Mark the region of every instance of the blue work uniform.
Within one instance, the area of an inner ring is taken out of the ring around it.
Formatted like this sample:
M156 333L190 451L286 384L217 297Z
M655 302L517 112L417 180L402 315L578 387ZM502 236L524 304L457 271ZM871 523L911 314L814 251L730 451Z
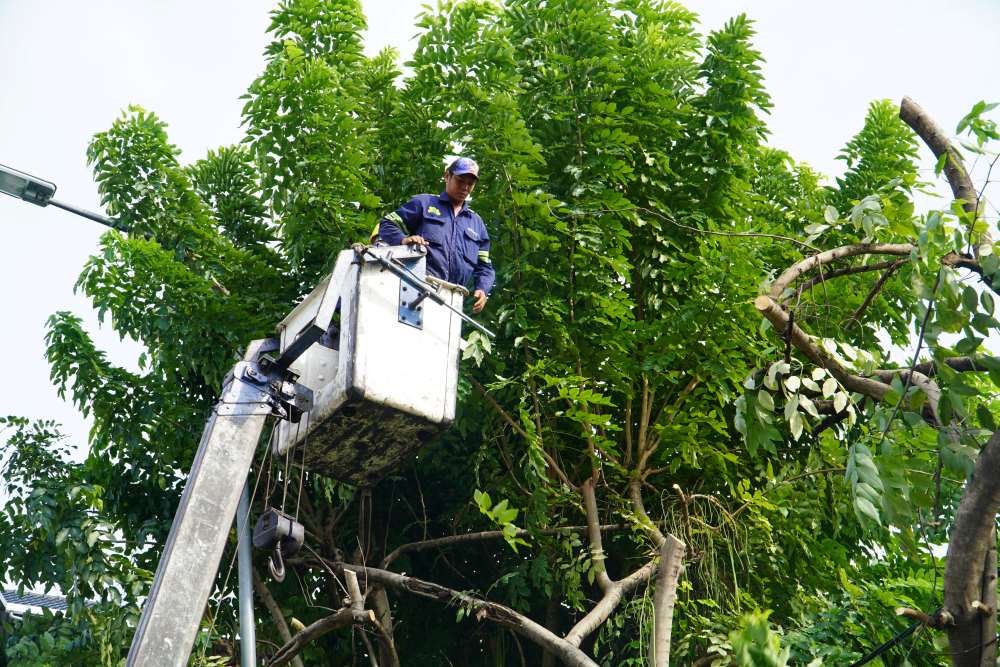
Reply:
M490 258L490 242L484 221L464 203L457 214L453 214L453 206L446 192L437 195L429 194L416 195L400 208L381 219L379 226L379 239L391 245L400 245L405 236L419 235L428 241L427 268L428 274L455 284L465 286L474 278L474 289L490 293L495 281L495 273Z

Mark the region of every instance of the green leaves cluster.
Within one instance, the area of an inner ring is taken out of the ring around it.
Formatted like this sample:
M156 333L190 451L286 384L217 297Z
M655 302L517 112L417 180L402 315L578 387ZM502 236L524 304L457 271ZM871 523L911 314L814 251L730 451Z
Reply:
M54 382L95 422L84 462L66 465L51 426L16 425L12 502L0 515L0 548L29 533L39 555L0 555L0 572L122 608L75 607L75 615L33 620L33 648L8 643L8 655L61 656L88 650L86 664L115 664L121 654L220 381L250 340L264 337L329 268L335 251L366 238L381 215L415 193L437 191L446 155L472 154L483 168L472 205L488 223L499 281L485 316L498 341L470 335L456 424L374 492L357 520L354 490L309 473L303 481L302 516L319 552L333 559L365 543L369 563L407 541L500 528L504 540L400 556L400 568L505 603L565 633L595 602L594 563L576 528L584 521L578 485L597 480L599 521L628 526L604 535L604 565L614 579L627 575L654 553L653 526L681 535L694 555L681 584L675 657L684 665L708 654L745 665L854 654L876 642L855 617L837 616L837 607L873 594L879 581L908 581L904 595L927 607L933 595L912 524L924 511L943 516L953 508L954 488L930 483L939 451L947 471L965 470L977 432L941 445L919 419L929 397L917 386L892 383L900 414L872 405L762 332L751 304L763 280L802 258L802 245L913 241L917 250L864 308L872 273L849 275L785 297L825 353L862 375L876 371L926 314L942 415L995 426L978 380L965 380L945 364L955 354L976 354L996 324L992 298L963 284L939 259L976 243L987 278L1000 268L982 220L958 208L916 217L910 196L917 183L914 139L885 100L872 103L861 131L841 152L848 171L830 187L788 153L764 145L770 106L750 19L739 15L703 37L693 12L664 0L444 1L418 18L419 43L404 75L394 50L363 56L364 17L356 0L283 0L272 15L265 68L244 97L245 142L182 165L162 119L133 106L94 139L88 152L106 209L131 231L107 233L77 282L110 326L146 347L135 372L111 364L70 313L53 315L47 341ZM394 597L398 652L415 664L504 662L502 630L443 624L429 601ZM648 604L624 604L592 646L604 664L640 664ZM337 595L323 573L303 572L303 583L270 586L284 613L306 621ZM352 656L350 637L333 634L305 649L306 662L336 663ZM205 652L221 652L235 633L232 608L216 605ZM982 146L996 133L982 104L963 123ZM49 641L67 626L80 641L70 650ZM817 429L830 414L845 416L831 431ZM541 652L527 645L527 663L542 663ZM281 642L271 625L260 638Z

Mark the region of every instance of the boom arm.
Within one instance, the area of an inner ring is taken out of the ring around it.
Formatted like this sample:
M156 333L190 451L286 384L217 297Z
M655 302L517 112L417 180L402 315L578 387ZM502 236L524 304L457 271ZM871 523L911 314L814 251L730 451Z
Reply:
M258 362L263 354L278 350L278 340L266 339L251 344L244 359L226 376L221 397L207 423L146 603L133 640L127 663L128 667L182 667L188 664L191 649L214 581L240 496L265 420L271 415L293 418L310 407L312 393L274 366L265 371Z

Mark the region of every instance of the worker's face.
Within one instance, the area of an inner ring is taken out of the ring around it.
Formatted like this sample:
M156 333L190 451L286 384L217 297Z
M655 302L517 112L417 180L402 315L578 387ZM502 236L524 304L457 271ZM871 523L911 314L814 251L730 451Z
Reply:
M477 180L475 176L468 174L456 175L446 172L445 174L446 192L450 200L457 203L464 202L476 185Z

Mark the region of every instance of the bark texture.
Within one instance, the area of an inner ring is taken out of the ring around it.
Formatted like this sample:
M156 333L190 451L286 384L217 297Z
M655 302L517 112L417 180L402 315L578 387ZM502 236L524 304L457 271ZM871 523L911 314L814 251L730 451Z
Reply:
M412 577L374 568L343 563L325 563L329 567L341 571L352 570L368 583L376 583L391 589L409 593L441 602L445 604L462 606L468 610L470 615L479 620L489 620L509 629L539 646L554 653L568 667L597 667L596 663L575 645L557 636L536 622L503 605L483 600L443 586Z
M1000 503L1000 440L995 432L979 455L972 477L968 480L953 523L944 580L944 608L956 621L949 631L952 664L956 667L996 667L996 545L995 522ZM908 124L937 157L947 155L944 165L944 173L955 198L962 201L963 210L978 215L979 197L958 152L951 144L947 136L921 107L908 97L904 97L900 105L899 117ZM983 234L972 244L977 254L980 243L988 241L990 236ZM984 598L992 600L994 604L984 604Z
M661 546L655 593L653 598L654 610L654 620L653 635L650 647L650 662L653 667L669 667L669 660L671 639L672 619L678 579L681 571L686 545L673 535L669 535Z
M970 212L975 211L978 203L978 195L959 155L949 141L947 135L922 108L910 98L904 96L900 106L900 117L926 144L938 159L947 152L948 158L944 165L944 173L955 198L963 201L963 208Z
M374 615L369 611L360 611L350 608L342 608L337 612L310 625L294 636L290 642L281 647L268 664L268 667L277 667L288 664L307 644L334 630L351 625L360 625L374 621Z
M954 625L948 629L953 666L958 667L995 666L996 604L986 614L972 605L976 602L982 603L984 582L992 590L989 594L995 598L996 574L995 560L996 540L994 528L996 516L1000 506L1000 433L996 432L990 439L980 453L957 510L950 537L944 580L944 610L954 618ZM988 554L993 564L993 571L984 577Z

